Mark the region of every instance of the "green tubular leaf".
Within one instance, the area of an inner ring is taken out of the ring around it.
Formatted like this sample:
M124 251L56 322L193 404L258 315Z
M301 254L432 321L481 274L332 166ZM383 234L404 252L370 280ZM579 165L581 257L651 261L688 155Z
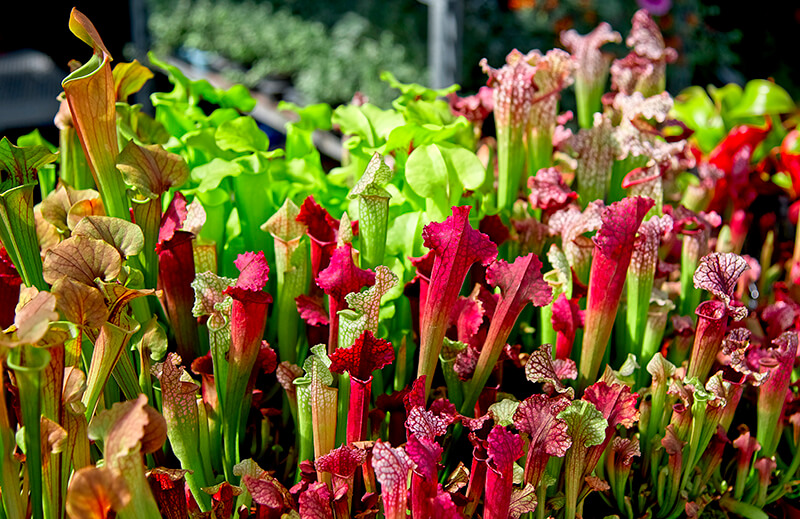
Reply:
M380 75L380 79L388 84L392 88L400 90L401 96L394 100L393 104L398 110L411 101L420 99L430 101L432 101L441 97L445 97L450 93L458 91L461 87L455 84L441 89L432 89L426 86L415 83L401 83L390 71L383 71Z
M315 383L328 386L333 384L334 378L330 370L331 361L327 354L327 350L324 345L316 345L311 348L311 353L304 363L305 377L308 377L312 384Z
M296 378L294 382L298 387L298 405L302 425L302 418L307 412L311 417L311 432L307 429L301 431L312 435L301 436L301 453L305 442L306 450L313 435L313 454L316 459L332 450L335 445L337 413L337 389L329 387L333 384L334 378L330 370L331 361L327 354L327 347L323 343L311 347L311 353L304 363L305 376Z
M297 355L296 348L301 324L295 299L307 290L309 276L308 271L308 244L306 240L301 240L291 256L288 270L284 273L284 285L279 289L278 312L278 320L281 324L278 330L279 351L285 352L280 358L295 363Z
M313 459L314 451L312 421L311 396L310 389L311 381L309 377L304 376L295 378L293 382L297 388L298 420L298 464L296 474L296 480L300 479L300 462Z
M651 298L651 301L646 321L644 333L642 337L642 352L640 358L642 363L647 362L649 367L651 361L658 352L659 347L662 343L669 313L676 308L670 299ZM644 369L639 372L639 379L642 387L649 381Z
M314 454L314 458L318 459L327 454L335 448L337 415L338 389L311 382L311 402ZM327 483L331 479L331 475L327 473L320 473L320 480Z
M87 377L87 389L81 401L86 406L86 416L88 421L94 413L100 395L118 360L122 354L129 339L139 329L139 324L123 318L123 321L118 325L107 322L101 327L99 336L96 340L89 371Z
M42 290L48 289L41 270L43 270L38 239L35 232L35 225L33 211L33 199L35 184L25 184L8 190L0 194L0 240L4 245L21 278L26 286L34 286Z
M692 86L682 91L676 98L672 112L681 121L694 131L693 137L704 152L709 153L724 136L725 132L723 121L713 102L702 88L698 86Z
M158 276L158 253L156 249L161 218L162 207L160 198L155 199L133 200L132 207L134 218L142 233L143 243L142 250L139 256L145 276L144 285L147 288L156 288Z
M375 128L363 107L348 104L337 107L334 111L332 117L332 123L339 126L343 134L352 136L348 142L353 140L354 137L365 143L368 147L374 148L378 146L379 137ZM350 146L355 144L351 142Z
M388 223L389 200L392 196L383 186L391 181L392 172L379 154L375 152L364 173L348 195L349 199L359 198L359 236L362 268L374 268L384 262Z
M464 118L458 118L443 125L441 117L437 117L437 112L433 111L429 117L424 117L422 113L417 114L420 121L402 123L391 130L387 138L384 150L385 154L392 151L404 151L412 147L437 143L445 144L449 141L457 140L458 135L470 128L470 124ZM426 119L431 119L437 122L433 122Z
M138 376L134 367L133 362L129 354L124 349L114 367L112 373L115 381L121 390L126 399L131 399L136 397L141 391Z
M32 515L33 519L43 519L43 481L41 437L40 426L42 388L43 384L42 373L50 361L50 355L47 350L30 345L21 345L11 351L7 360L7 364L15 373L19 390L20 405L22 412L22 419L25 426L24 430L26 462L31 495Z
M768 519L768 513L764 512L763 507L754 506L754 505L733 499L729 494L724 494L720 500L720 507L727 511L731 512L742 517L747 517L753 519Z
M456 409L460 409L463 403L464 393L464 385L455 371L454 367L458 353L468 347L465 343L449 339L446 336L443 341L443 346L439 358L446 384L448 398L456 407Z
M299 121L286 123L286 155L288 159L299 158L318 154L313 138L315 130L327 131L331 129L332 107L324 103L315 104L302 107L286 101L279 101L278 110L283 111L292 111L299 117Z
M483 184L485 177L485 170L476 155L467 149L443 143L419 146L410 154L406 166L406 180L415 193L430 200L428 212L434 220L443 219L449 214L450 206L457 205L462 196L464 189L472 190L477 189ZM435 211L432 215L431 208Z
M423 211L408 211L391 218L387 234L385 255L390 256L398 256L400 257L407 272L413 272L409 257L418 257L424 255L422 244L422 230L427 221L426 217Z
M0 241L4 244L24 283L28 286L34 286L44 291L47 287L41 274L41 259L38 239L36 235L33 212L33 199L34 189L37 183L37 170L55 161L58 156L42 145L23 147L15 146L4 136L0 141L0 170L8 172L8 178L0 184Z
M237 209L246 250L264 250L267 255L267 260L271 263L273 262L272 249L269 237L262 232L260 226L279 208L271 198L272 191L275 187L270 181L270 166L268 162L266 166L256 173L252 173L246 170L232 179L234 199L234 203Z
M162 411L167 424L167 434L174 453L181 463L181 467L191 470L185 476L192 493L203 511L208 511L211 506L211 497L200 489L213 483L210 474L206 474L203 462L203 454L200 450L197 393L199 388L180 365L180 358L170 352L165 362L154 366L153 373L160 381L162 392Z
M572 440L572 445L566 453L566 477L565 482L566 506L566 519L575 519L579 491L583 483L582 478L585 468L586 451L589 447L602 444L605 439L605 433L608 423L599 410L590 402L583 400L571 402L569 407L559 413L556 418L563 420L567 423L568 433Z
M37 145L20 147L13 144L4 136L0 141L0 168L9 173L9 179L1 185L6 189L27 184L35 184L37 180L37 170L46 165L55 162L58 154L51 152L45 145Z
M449 169L455 174L463 188L469 190L475 190L481 187L484 182L486 175L486 171L475 153L465 148L459 146L455 146L444 143L439 146L448 164Z
M446 218L449 212L450 205L451 187L460 193L459 187L451 186L447 164L440 148L436 145L425 145L417 148L410 154L406 164L406 180L417 195L426 198L426 212L435 220L442 220Z
M5 489L20 488L20 463L13 454L14 446L14 433L8 422L8 411L6 406L5 397L0 399L0 486ZM6 517L24 517L26 510L26 505L19 492L5 491L0 502L0 511L4 512ZM0 377L4 377L4 362L0 362ZM4 351L0 350L0 354L4 355Z
M92 188L96 187L77 133L74 127L70 126L60 130L59 139L60 166L59 173L59 177L69 185L79 190Z
M192 312L195 317L210 316L207 322L209 333L209 347L211 354L217 393L221 409L225 408L224 398L227 393L227 382L228 364L226 357L231 344L230 326L231 298L222 294L226 288L235 284L235 279L218 276L211 272L200 272L191 285L195 291L195 302Z
M519 193L519 188L525 157L525 151L523 145L522 130L518 128L505 128L501 127L497 129L498 151L497 157L498 163L498 180L497 207L501 209L510 210Z
M540 314L541 318L540 327L541 344L556 344L557 334L552 324L553 304L560 294L564 293L567 299L571 299L573 290L572 273L569 262L565 254L556 244L552 244L547 252L547 256L550 263L554 268L550 271L544 274L543 278L551 287L553 294L553 301L547 305L540 308Z
M243 168L237 163L214 157L210 162L192 169L191 174L192 180L200 184L193 190L200 193L210 191L220 186L220 184L225 178L238 176L243 172Z
M142 104L131 105L121 102L116 102L118 140L119 139L121 144L131 141L141 146L152 145L164 145L169 141L170 137L163 125L142 111ZM81 171L81 175L89 175L89 181L91 181L90 173ZM87 167L84 160L83 168Z
M292 363L297 361L297 341L300 324L295 298L306 292L308 284L308 242L302 239L305 232L305 225L295 220L300 210L288 197L281 208L261 226L261 230L270 233L274 238L275 267L277 282L277 302L278 322L282 323L278 330L278 344L280 359Z

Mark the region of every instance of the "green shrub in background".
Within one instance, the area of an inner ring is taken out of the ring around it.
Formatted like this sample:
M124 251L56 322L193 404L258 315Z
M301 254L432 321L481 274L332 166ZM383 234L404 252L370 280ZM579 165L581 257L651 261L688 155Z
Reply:
M347 13L329 27L322 23L304 19L283 8L277 8L268 3L197 0L159 0L153 2L149 24L155 47L160 52L174 52L180 49L195 49L215 53L239 66L227 66L223 72L232 80L253 88L266 79L291 79L303 103L325 102L338 105L352 98L354 92L360 91L376 104L387 105L392 98L389 87L378 78L381 70L391 70L401 80L408 81L425 71L424 56L411 54L388 30L379 30L367 19L354 12Z
M374 104L387 107L394 94L379 78L380 71L389 70L401 81L418 81L425 76L427 53L426 43L428 7L418 0L396 0L383 2L338 0L323 2L295 0L225 1L195 0L150 0L150 30L156 50L163 53L189 48L212 52L235 63L224 71L231 80L256 88L266 78L286 78L292 81L302 103L344 103L357 91L364 93ZM484 56L491 63L502 63L509 48L529 49L558 47L560 31L573 28L584 35L600 21L607 21L624 35L630 28L630 16L638 7L635 0L539 0L532 2L533 8L512 10L502 8L507 2L492 0L464 0L463 68L460 83L465 92L474 92L485 83L485 76L476 65ZM700 85L716 79L721 82L742 81L734 68L738 58L729 48L740 38L739 32L717 32L704 21L720 11L697 0L675 0L668 13L659 19L667 44L678 51L681 60L670 66L668 90L675 93L692 84L697 72L701 72Z

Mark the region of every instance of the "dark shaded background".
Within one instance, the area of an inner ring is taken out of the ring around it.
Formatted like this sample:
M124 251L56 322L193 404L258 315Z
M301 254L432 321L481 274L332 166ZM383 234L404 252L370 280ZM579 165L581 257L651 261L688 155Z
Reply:
M71 8L75 7L88 16L98 29L105 43L115 60L122 60L124 47L131 39L130 12L130 1L120 0L105 1L95 0L65 2L62 0L52 3L13 0L5 3L3 10L4 23L0 35L0 53L26 48L36 49L48 54L66 74L69 59L87 60L91 55L91 48L76 38L69 30L68 25Z
M800 55L798 51L798 39L800 35L800 5L796 2L779 2L773 1L737 3L729 0L706 0L704 4L718 6L720 15L705 18L708 24L721 31L740 30L742 37L739 43L732 45L731 49L739 56L739 64L734 68L744 76L744 80L773 77L776 83L788 90L796 101L800 99ZM711 83L721 85L720 78L714 76L712 70L696 70L693 83L704 86Z

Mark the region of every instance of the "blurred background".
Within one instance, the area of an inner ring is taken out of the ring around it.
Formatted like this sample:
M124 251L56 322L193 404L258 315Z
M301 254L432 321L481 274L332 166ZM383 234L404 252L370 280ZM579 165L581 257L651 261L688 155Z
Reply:
M419 82L440 88L442 81L462 84L462 94L474 93L486 80L477 63L485 56L491 66L500 67L511 48L545 50L559 46L559 33L572 27L585 34L603 20L626 37L631 17L638 8L647 7L659 22L668 45L678 50L680 60L668 67L668 89L674 96L689 85L740 83L757 78L772 78L796 99L800 98L800 59L795 48L800 21L800 7L794 2L766 2L763 6L737 4L724 0L339 0L316 1L302 0L171 0L75 1L44 9L38 2L9 2L3 7L6 23L0 34L0 131L12 138L35 127L51 126L58 104L56 99L70 59L87 60L91 51L68 31L69 11L74 5L92 20L116 61L142 60L150 48L163 57L176 58L245 85L277 100L284 99L301 104L324 102L337 104L350 100L357 90L378 105L386 106L395 94L379 77L380 71L389 70L402 82ZM604 47L623 56L623 45ZM153 88L169 87L156 81ZM146 95L136 101L147 103Z

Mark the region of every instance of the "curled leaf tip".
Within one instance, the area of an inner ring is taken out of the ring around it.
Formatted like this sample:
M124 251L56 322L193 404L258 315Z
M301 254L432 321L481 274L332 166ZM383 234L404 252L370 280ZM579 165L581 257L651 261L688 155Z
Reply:
M339 373L347 371L353 376L361 380L367 380L373 371L380 369L392 363L395 357L394 350L390 342L374 336L370 330L365 330L356 340L353 346L346 348L338 348L330 355L332 372Z
M519 435L511 432L505 426L495 425L492 429L488 436L488 453L490 462L490 466L502 466L512 464L524 454L523 449L523 442Z
M525 256L519 257L510 265L500 258L488 267L486 273L487 282L492 286L500 288L504 299L511 295L523 303L529 301L535 306L547 306L552 300L552 288L543 278L541 271L542 263L535 254L531 253Z
M96 53L100 52L103 56L111 60L111 56L104 44L98 32L88 17L74 7L70 13L69 30L85 43L93 48Z
M359 196L389 198L390 195L383 186L391 180L392 176L392 171L378 152L375 152L372 157L360 179L347 195L350 200L359 197Z
M234 262L240 273L235 286L246 290L261 291L266 286L268 279L269 267L262 250L257 252L247 252L240 254Z
M643 197L628 197L618 202L615 202L604 210L602 216L602 225L594 239L596 245L605 256L613 258L631 254L634 243L634 239L642 221L645 216L655 203L652 199Z
M737 282L742 273L750 268L746 260L742 257L734 253L715 253L704 256L700 261L693 278L695 288L706 289L728 305L732 300Z

